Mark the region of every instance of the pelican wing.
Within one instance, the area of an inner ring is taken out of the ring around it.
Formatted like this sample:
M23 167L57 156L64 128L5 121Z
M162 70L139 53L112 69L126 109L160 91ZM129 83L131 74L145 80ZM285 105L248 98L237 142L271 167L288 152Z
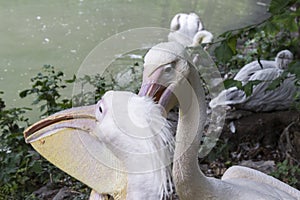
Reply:
M283 199L287 199L292 197L299 198L300 193L296 189L273 177L256 170L247 167L239 166L232 166L226 171L222 177L222 180L225 181L233 182L241 180L240 185L243 182L247 183L249 188L254 182L254 189L258 187L259 183L263 183L262 187L268 185L274 192L278 193L278 195L283 197ZM248 180L250 182L245 182Z
M253 75L249 80L262 80L264 81L254 87L252 95L249 97L245 103L245 107L253 108L251 110L260 111L281 110L288 109L291 105L293 103L296 90L294 83L296 77L292 75L282 82L280 86L273 90L267 90L272 81L277 78L281 75L283 71L279 69L275 68L270 68L268 69L260 70Z
M258 71L265 69L272 68L276 68L276 63L277 62L273 61L262 60L260 61L262 65L261 67L258 61L254 61L250 63L249 63L242 68L241 68L239 72L235 75L234 80L238 80L244 82L242 83L247 83L253 74L257 72Z

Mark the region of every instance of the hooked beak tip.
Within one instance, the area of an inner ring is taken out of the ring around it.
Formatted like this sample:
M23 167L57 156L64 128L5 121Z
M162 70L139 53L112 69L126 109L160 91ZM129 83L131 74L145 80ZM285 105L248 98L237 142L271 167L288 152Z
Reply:
M25 143L31 143L46 137L57 133L61 130L68 129L73 129L82 130L88 132L95 126L96 117L95 116L95 105L90 106L86 106L68 109L57 113L39 121L27 128L24 132Z
M153 98L153 99L155 102L159 102L160 99L164 92L166 88L166 87L163 86L159 84L155 83L145 83L147 84L143 84L139 93L139 96L147 96Z

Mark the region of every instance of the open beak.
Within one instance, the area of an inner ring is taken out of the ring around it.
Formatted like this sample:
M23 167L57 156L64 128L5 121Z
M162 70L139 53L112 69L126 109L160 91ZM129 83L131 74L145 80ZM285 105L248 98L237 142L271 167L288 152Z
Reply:
M146 84L142 84L141 88L138 95L141 96L147 96L152 97L154 101L158 103L161 97L166 90L166 87L157 83L144 83Z
M179 103L178 102L176 96L174 95L174 91L175 85L171 83L171 84L159 82L159 77L162 69L158 67L155 71L148 76L143 75L143 81L138 95L141 96L148 96L153 98L155 102L156 102L161 105L164 109L166 114L175 106Z
M95 190L99 193L108 194L113 194L123 190L127 183L127 176L119 170L115 170L114 165L118 169L122 168L122 164L114 155L94 134L97 122L95 116L95 105L91 106L87 106L69 109L55 114L44 119L32 125L24 131L24 135L26 142L31 144L39 153L49 161L70 175L84 183Z

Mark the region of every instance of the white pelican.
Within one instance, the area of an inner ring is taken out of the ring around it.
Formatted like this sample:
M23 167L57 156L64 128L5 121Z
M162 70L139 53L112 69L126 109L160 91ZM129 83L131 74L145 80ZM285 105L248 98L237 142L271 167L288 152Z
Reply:
M168 38L169 41L175 41L185 46L195 47L201 44L205 44L210 43L213 41L213 34L204 29L203 25L198 15L194 13L187 14L183 13L179 13L174 16L171 22L170 27L171 32L169 33Z
M176 38L179 32L179 35L181 35L185 36L189 41L189 45L191 43L193 38L196 34L198 31L202 31L204 27L198 15L194 13L187 14L185 13L179 13L175 15L171 21L170 25L170 29L171 31L169 35L168 36L169 41L177 40L177 38Z
M176 141L174 154L173 173L173 179L175 186L176 192L181 200L200 199L206 200L210 199L231 200L245 200L262 199L266 200L289 199L300 199L300 192L286 184L272 177L258 171L249 168L237 166L232 167L227 170L221 179L209 178L202 173L198 165L198 150L200 146L200 140L206 116L205 96L200 79L195 68L191 67L187 61L184 47L174 41L167 43L161 43L155 46L149 51L145 57L143 82L142 92L154 97L161 96L159 101L165 108L169 109L175 104L177 99L179 103L179 121L176 134ZM171 93L176 94L176 100L174 97Z
M25 137L33 134L34 136L36 131L42 136L35 140L29 139L25 139L33 145L35 149L51 162L61 169L94 189L91 193L90 199L106 199L105 193L113 196L117 199L124 199L127 194L126 184L127 176L122 173L114 171L100 161L99 155L95 157L94 151L98 151L102 152L101 156L109 157L110 163L115 163L115 165L123 165L117 155L120 155L104 146L102 142L95 140L83 129L79 128L80 124L74 125L74 124L83 121L89 121L88 123L92 124L88 119L79 119L83 116L85 117L86 113L81 116L82 109L74 110L70 110L70 112L74 112L74 116L79 116L78 119L70 119L73 125L67 125L64 121L65 119L70 113L61 112L33 125L34 128L30 128L25 131ZM170 35L179 33L179 35L186 34L190 39L188 45L196 46L199 43L208 43L212 41L212 34L207 31L203 30L203 26L199 18L196 14L193 13L189 14L177 14L173 19L170 26L174 33L170 33L169 38L173 38ZM50 130L56 123L65 125L65 127L60 129ZM47 126L49 122L50 128L44 129L40 131L40 127ZM94 144L88 148L84 148L87 143ZM87 163L84 167L79 164L83 162ZM73 134L74 130L83 134ZM48 133L51 137L44 138ZM166 180L171 179L168 176ZM76 153L76 156L71 155ZM75 125L75 127L68 127ZM173 39L179 39L178 37Z
M218 96L211 100L210 105L211 109L221 105L231 105L239 109L248 110L258 112L262 112L280 110L284 110L289 109L294 102L295 95L297 91L297 88L294 83L295 81L295 76L291 74L282 82L280 86L273 90L267 90L272 81L279 77L283 73L284 69L287 69L288 64L292 61L293 55L289 50L283 50L278 53L276 57L275 61L261 61L263 68L259 65L258 61L251 62L243 67L237 74L234 79L241 81L243 85L247 84L249 81L253 81L258 80L262 82L257 85L253 86L253 90L251 95L247 97L244 91L240 90L236 87L232 87L222 91Z
M245 66L241 68L237 74L235 75L234 80L236 80L240 81L244 84L248 82L251 77L255 72L270 68L285 69L287 69L289 63L291 63L293 59L293 54L288 50L283 50L279 52L278 52L276 56L274 61L264 60L260 60L261 66L258 61L254 61L245 65Z
M96 105L74 108L59 112L36 123L24 131L25 141L32 144L35 149L51 162L63 170L89 186L95 190L91 194L91 199L103 199L104 196L98 194L110 194L116 199L138 200L145 199L154 200L165 199L169 194L172 189L170 162L172 159L172 146L173 136L169 128L169 124L162 114L160 105L156 104L148 97L140 97L129 92L123 92L111 91L106 93Z

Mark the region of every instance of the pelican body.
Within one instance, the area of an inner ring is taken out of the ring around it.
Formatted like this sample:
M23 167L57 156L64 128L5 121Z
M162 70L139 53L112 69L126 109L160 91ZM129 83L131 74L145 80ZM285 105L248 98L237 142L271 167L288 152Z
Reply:
M104 197L98 194L109 194L116 199L123 199L134 200L147 199L152 200L165 199L172 191L172 186L170 164L172 160L173 149L172 145L173 137L167 120L163 117L161 106L154 103L152 99L148 97L141 97L129 92L108 91L96 105L74 108L57 113L44 119L25 130L24 135L27 143L31 143L34 148L51 162L72 176L86 184L94 190L91 196L91 200Z
M105 138L103 134L97 134L105 125L98 126L96 114L97 105L87 107L75 108L60 112L36 123L27 129L24 134L27 142L32 144L34 148L48 160L61 169L93 189L89 200L107 199L104 194L110 194L116 199L147 199L158 199L165 198L168 194L172 193L172 183L170 174L167 165L158 172L150 174L136 175L129 175L128 171L135 171L144 170L144 168L136 169L137 165L131 164L140 159L135 159L114 147L122 147L130 152L153 151L157 149L161 149L162 142L170 147L167 152L162 152L160 156L152 159L156 161L147 166L157 169L155 162L162 163L164 159L169 160L173 150L171 144L173 139L167 134L168 124L160 125L156 122L156 126L161 127L166 133L163 138L146 142L141 140L136 141L129 137L117 137L117 131L112 134L107 134ZM188 38L186 45L195 45L202 42L207 43L212 39L212 34L204 30L201 22L199 18L196 14L192 13L188 15L181 13L175 16L170 24L171 32L168 38L180 41L180 36ZM110 133L120 127L111 122L106 131L101 131L101 133ZM155 175L156 179L150 184L144 184L147 179ZM161 123L166 123L166 119L158 118ZM136 110L137 114L146 108L140 107L140 110ZM145 115L136 118L140 120L145 119ZM158 129L152 126L149 127L151 131ZM151 158L146 158L145 165ZM140 130L130 130L131 133ZM136 192L137 190L146 191L144 192ZM124 105L125 101L119 104ZM140 195L148 196L146 198ZM120 170L113 170L116 168ZM111 138L115 135L114 139Z
M244 84L246 84L250 79L254 79L252 77L256 72L269 74L267 73L269 72L262 72L266 69L270 69L281 70L287 69L289 63L291 63L293 59L293 54L288 50L283 50L278 53L277 54L274 61L265 60L261 60L260 63L258 61L254 61L245 65L245 66L241 68L237 74L235 75L234 80L236 80L240 81Z
M267 200L290 199L300 199L300 191L268 175L246 167L234 166L228 169L221 179L209 178L202 173L198 165L198 150L200 146L200 141L206 117L206 113L205 96L199 76L194 67L190 65L184 48L181 44L175 42L161 43L153 47L145 56L145 60L143 78L142 93L152 96L156 99L168 110L179 103L179 120L176 135L176 139L172 174L176 192L181 200L199 199L230 200L245 200L262 199Z
M274 61L261 60L262 67L258 62L259 61L254 61L246 65L238 72L234 78L236 80L241 81L243 85L247 84L250 81L262 81L253 87L253 90L251 96L246 96L245 92L241 90L236 87L232 87L222 91L218 96L211 100L210 104L209 104L211 108L224 105L231 105L239 109L248 110L256 112L266 112L280 110L285 110L290 108L294 102L295 95L298 90L295 84L296 76L290 73L287 78L280 84L280 86L272 90L268 90L268 88L272 82L274 80L280 77L284 71L284 69L287 69L288 65L293 59L293 54L287 50L283 50L278 53Z

